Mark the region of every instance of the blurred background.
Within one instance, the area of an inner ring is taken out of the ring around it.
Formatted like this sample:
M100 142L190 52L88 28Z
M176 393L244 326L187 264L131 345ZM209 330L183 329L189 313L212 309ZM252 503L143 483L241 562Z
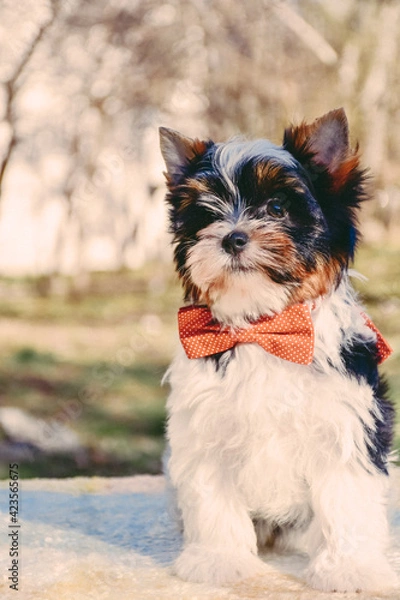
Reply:
M0 8L0 477L8 477L8 462L18 462L23 477L60 477L76 475L121 475L160 472L167 390L159 383L177 344L175 314L182 298L172 265L164 202L163 166L158 147L158 126L168 126L194 137L222 140L240 133L280 142L284 128L291 121L311 120L334 108L344 105L350 122L353 143L360 142L364 164L372 169L374 198L362 213L364 239L354 267L370 279L356 283L369 311L396 351L385 367L395 403L400 405L400 113L400 2L376 0L214 0L2 0ZM400 447L400 433L397 429L395 446Z

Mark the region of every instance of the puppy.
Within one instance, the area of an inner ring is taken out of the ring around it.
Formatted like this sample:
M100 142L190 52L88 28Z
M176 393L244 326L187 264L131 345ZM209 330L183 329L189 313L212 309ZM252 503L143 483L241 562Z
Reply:
M266 140L246 141L238 139L224 143L193 140L167 128L160 128L161 148L167 169L168 202L176 268L184 288L186 306L178 312L182 346L166 375L172 390L168 402L168 443L167 471L184 532L184 549L175 564L175 573L184 580L223 585L262 573L266 566L257 556L258 548L277 544L288 549L304 539L311 559L306 575L309 585L320 590L351 591L395 586L396 578L384 555L389 537L385 503L388 485L388 461L395 415L376 365L390 354L390 348L360 306L349 281L348 270L358 240L357 215L361 203L366 199L365 173L359 166L359 155L349 147L348 125L344 109L337 109L311 123L287 128L281 147Z

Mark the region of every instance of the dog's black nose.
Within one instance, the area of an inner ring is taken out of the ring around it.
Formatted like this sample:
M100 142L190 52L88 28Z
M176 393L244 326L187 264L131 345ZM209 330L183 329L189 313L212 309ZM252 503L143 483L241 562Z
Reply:
M249 241L249 236L244 232L239 230L237 231L233 231L229 234L224 237L222 241L222 246L224 250L228 253L233 254L238 254L243 251L245 247Z

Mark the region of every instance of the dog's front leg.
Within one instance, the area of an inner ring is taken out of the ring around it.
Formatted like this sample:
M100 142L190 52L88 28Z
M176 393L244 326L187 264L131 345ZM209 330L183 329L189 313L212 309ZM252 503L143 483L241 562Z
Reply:
M174 571L182 579L195 582L206 582L218 585L226 584L263 573L265 566L257 556L256 536L252 522L246 510L229 483L229 473L220 471L206 462L203 458L190 473L186 472L185 479L177 482L177 498L184 525L184 549L174 564ZM172 456L172 466L174 461Z
M308 581L312 587L326 591L352 592L358 590L378 590L396 585L396 577L384 554L388 540L388 527L385 503L387 477L382 474L369 474L358 465L358 473L354 473L357 467L353 465L352 469L345 466L324 476L312 486L314 518L311 528L311 542L314 547L311 551L311 561L308 571Z

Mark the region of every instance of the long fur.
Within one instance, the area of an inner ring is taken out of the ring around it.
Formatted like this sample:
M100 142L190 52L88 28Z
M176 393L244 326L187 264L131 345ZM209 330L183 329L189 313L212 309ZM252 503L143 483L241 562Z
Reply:
M172 230L175 237L175 262L184 286L186 301L207 304L218 321L228 326L240 327L262 315L276 313L299 301L309 305L315 332L315 354L311 366L297 365L269 354L255 344L239 344L231 351L203 359L189 359L181 349L166 376L172 390L168 402L168 441L167 474L184 534L184 548L175 565L175 572L185 580L224 584L264 572L264 564L257 556L257 548L275 543L288 547L304 544L311 557L306 577L311 586L327 591L371 590L395 585L396 578L384 554L389 539L385 505L388 486L387 464L394 414L377 371L376 335L366 324L346 272L358 238L356 208L365 197L364 174L348 145L347 121L342 110L331 112L312 124L286 130L283 148L267 142L230 142L225 145L190 140L170 130L162 130L162 149L167 166ZM244 249L226 251L224 241L232 231L245 232L249 242Z

